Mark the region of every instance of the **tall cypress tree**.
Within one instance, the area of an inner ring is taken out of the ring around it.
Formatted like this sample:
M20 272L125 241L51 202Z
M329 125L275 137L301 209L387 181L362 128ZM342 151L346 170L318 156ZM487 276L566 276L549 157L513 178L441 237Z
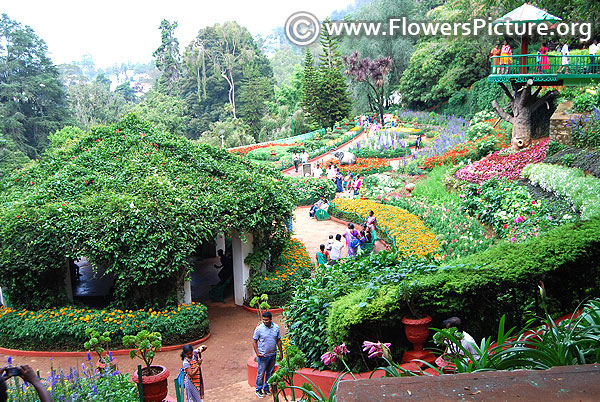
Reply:
M320 41L322 48L319 58L318 90L320 111L319 122L323 127L329 127L349 116L351 109L351 103L345 78L342 72L342 58L338 49L339 45L338 38L329 34L326 29L322 29L320 36Z
M320 125L319 98L319 87L318 74L314 64L314 59L310 50L307 47L304 65L304 71L303 88L301 100L301 106L306 115L309 122L315 125Z

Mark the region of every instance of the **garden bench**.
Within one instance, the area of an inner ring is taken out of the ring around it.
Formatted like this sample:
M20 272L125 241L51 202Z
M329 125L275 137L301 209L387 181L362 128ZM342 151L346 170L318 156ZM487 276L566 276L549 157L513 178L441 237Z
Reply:
M209 297L211 302L215 302L219 301L225 303L224 296L224 292L226 288L231 282L231 278L228 278L224 283L215 285L211 285L209 292Z
M319 208L315 213L315 218L320 221L330 219L330 216L328 212L329 209L331 204L331 200L328 200L327 203L328 206L326 210Z

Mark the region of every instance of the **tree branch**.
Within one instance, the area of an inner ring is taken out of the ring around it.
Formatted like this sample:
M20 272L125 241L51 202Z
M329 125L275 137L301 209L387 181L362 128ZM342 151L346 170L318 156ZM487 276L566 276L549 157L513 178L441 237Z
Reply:
M542 86L539 86L536 90L532 95L533 97L537 98L537 97L539 94L542 88Z
M500 107L496 99L492 102L492 106L501 118L510 123L513 123L514 119L514 117L508 114L505 110Z
M558 97L559 93L556 89L552 91L547 93L542 97L539 99L532 105L531 110L532 113L544 104L552 100L557 97Z
M499 83L500 87L502 88L506 95L509 99L511 101L515 100L513 96L508 89L504 84L505 83Z

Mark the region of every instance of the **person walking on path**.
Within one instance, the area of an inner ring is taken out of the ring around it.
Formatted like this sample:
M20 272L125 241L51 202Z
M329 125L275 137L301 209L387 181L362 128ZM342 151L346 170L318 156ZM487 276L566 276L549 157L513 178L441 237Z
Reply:
M309 154L304 150L301 156L301 158L302 164L303 164L307 163L309 158Z
M356 255L357 248L361 245L358 239L359 233L354 227L354 223L348 223L348 227L344 234L346 242L347 252L347 256L352 256Z
M186 391L188 402L202 402L202 398L204 398L204 386L201 368L202 360L201 353L208 348L205 344L194 350L192 346L188 344L183 346L181 357L183 364L183 368L186 374L184 382L184 387Z
M316 252L317 266L323 265L327 266L329 262L329 252L325 250L325 244L320 244L320 251Z
M298 151L295 151L292 157L293 162L294 164L296 174L298 172L299 162L299 156L297 152Z
M559 74L564 73L562 74L567 74L568 72L568 66L570 61L569 58L569 53L570 55L568 43L566 40L563 46L562 45L561 53L562 55L561 66L557 72Z
M278 325L272 322L272 313L266 310L262 315L262 323L254 329L253 340L253 347L257 357L258 367L256 382L256 394L260 399L271 394L269 387L268 381L273 371L276 361L276 353L279 348L279 360L283 360L283 353L280 330Z
M549 65L548 54L549 50L545 43L543 43L540 49L541 57L541 72L543 73L547 72L548 69L549 71Z

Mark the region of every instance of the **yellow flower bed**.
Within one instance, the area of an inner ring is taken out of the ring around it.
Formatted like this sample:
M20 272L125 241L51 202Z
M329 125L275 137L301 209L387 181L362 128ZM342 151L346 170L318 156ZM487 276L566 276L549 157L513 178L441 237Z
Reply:
M391 206L381 204L377 202L369 200L355 200L343 198L338 198L332 201L332 206L346 213L353 213L358 215L364 220L368 215L369 211L373 210L376 218L378 228L385 229L390 237L394 242L396 247L403 255L434 256L438 251L439 246L435 234L428 230L423 223L418 217L407 212L406 210Z

